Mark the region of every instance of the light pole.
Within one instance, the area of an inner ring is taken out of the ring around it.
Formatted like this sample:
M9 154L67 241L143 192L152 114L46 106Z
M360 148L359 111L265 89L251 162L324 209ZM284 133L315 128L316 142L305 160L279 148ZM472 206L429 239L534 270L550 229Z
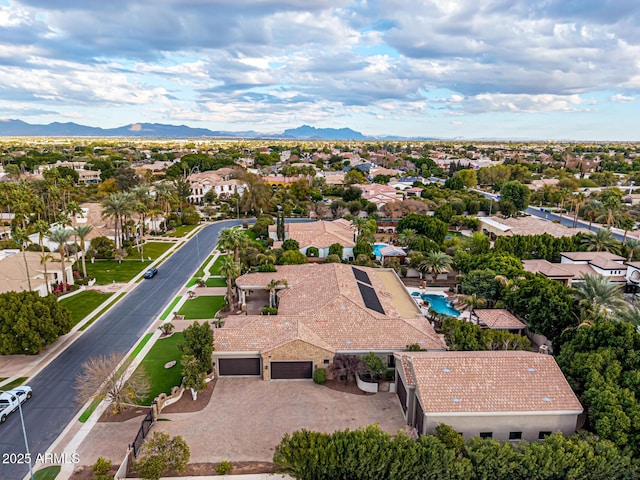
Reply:
M18 402L18 406L24 438L25 442L26 454L28 460L29 470L29 476L31 480L33 480L33 474L31 456L29 452L29 449L24 420L22 411L20 398L16 394L15 396ZM12 396L13 394L4 390L0 390L0 393L7 393Z

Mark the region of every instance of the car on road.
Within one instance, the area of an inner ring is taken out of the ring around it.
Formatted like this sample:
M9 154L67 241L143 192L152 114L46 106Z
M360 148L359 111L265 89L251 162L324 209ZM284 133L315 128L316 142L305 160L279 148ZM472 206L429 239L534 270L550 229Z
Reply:
M150 279L154 277L158 273L158 269L154 268L150 268L144 273L143 277L146 279Z
M9 391L9 393L11 393L17 396L20 401L20 403L24 403L25 402L32 397L32 389L29 385L25 385L23 386L17 387Z
M10 414L17 410L21 406L19 405L32 397L32 389L28 386L22 386L11 390L0 393L0 423L4 423Z

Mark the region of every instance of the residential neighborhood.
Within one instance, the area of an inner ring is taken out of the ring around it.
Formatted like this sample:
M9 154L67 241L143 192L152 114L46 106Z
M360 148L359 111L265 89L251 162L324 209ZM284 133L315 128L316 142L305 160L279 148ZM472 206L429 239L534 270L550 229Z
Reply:
M160 475L285 474L297 479L305 459L319 456L317 434L330 449L342 434L353 450L364 441L385 452L400 441L407 452L421 448L419 466L441 457L446 471L468 470L461 478L480 478L478 459L501 447L512 460L495 459L512 478L526 478L541 465L531 460L534 451L549 469L559 444L602 461L610 478L631 478L639 472L638 360L630 353L640 349L640 308L636 295L640 281L640 213L627 198L634 186L638 147L630 144L611 145L408 142L173 141L77 139L72 142L49 139L37 145L3 138L0 181L0 391L27 385L34 396L21 404L22 417L11 414L0 427L3 449L24 448L23 421L30 452L49 451L77 455L78 464L56 462L56 478L89 479L96 469L113 478L156 478ZM179 469L151 448L157 443L182 458ZM2 466L2 478L24 478L27 465ZM32 468L48 473L51 465L33 464ZM47 413L46 405L56 405L57 417Z

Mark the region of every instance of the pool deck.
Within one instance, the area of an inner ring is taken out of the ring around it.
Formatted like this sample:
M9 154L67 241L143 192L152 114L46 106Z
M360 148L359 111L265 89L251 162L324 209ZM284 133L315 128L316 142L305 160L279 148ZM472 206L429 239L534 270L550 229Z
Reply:
M439 295L449 299L449 292L448 288L429 287L425 288L409 287L405 287L410 295L416 292L420 294L426 294ZM470 321L471 314L470 310L460 311L459 319L463 319L466 321ZM426 313L423 308L423 313Z

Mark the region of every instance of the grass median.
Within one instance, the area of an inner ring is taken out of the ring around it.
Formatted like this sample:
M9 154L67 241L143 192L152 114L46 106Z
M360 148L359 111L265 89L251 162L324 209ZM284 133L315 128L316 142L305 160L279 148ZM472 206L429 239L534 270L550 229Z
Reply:
M93 263L87 262L87 273L90 278L95 278L97 284L109 284L115 282L119 283L131 281L137 274L146 269L156 259L173 246L173 243L163 242L149 242L144 245L144 261L140 260L139 253L135 252L125 259L120 262L116 260L95 260Z

